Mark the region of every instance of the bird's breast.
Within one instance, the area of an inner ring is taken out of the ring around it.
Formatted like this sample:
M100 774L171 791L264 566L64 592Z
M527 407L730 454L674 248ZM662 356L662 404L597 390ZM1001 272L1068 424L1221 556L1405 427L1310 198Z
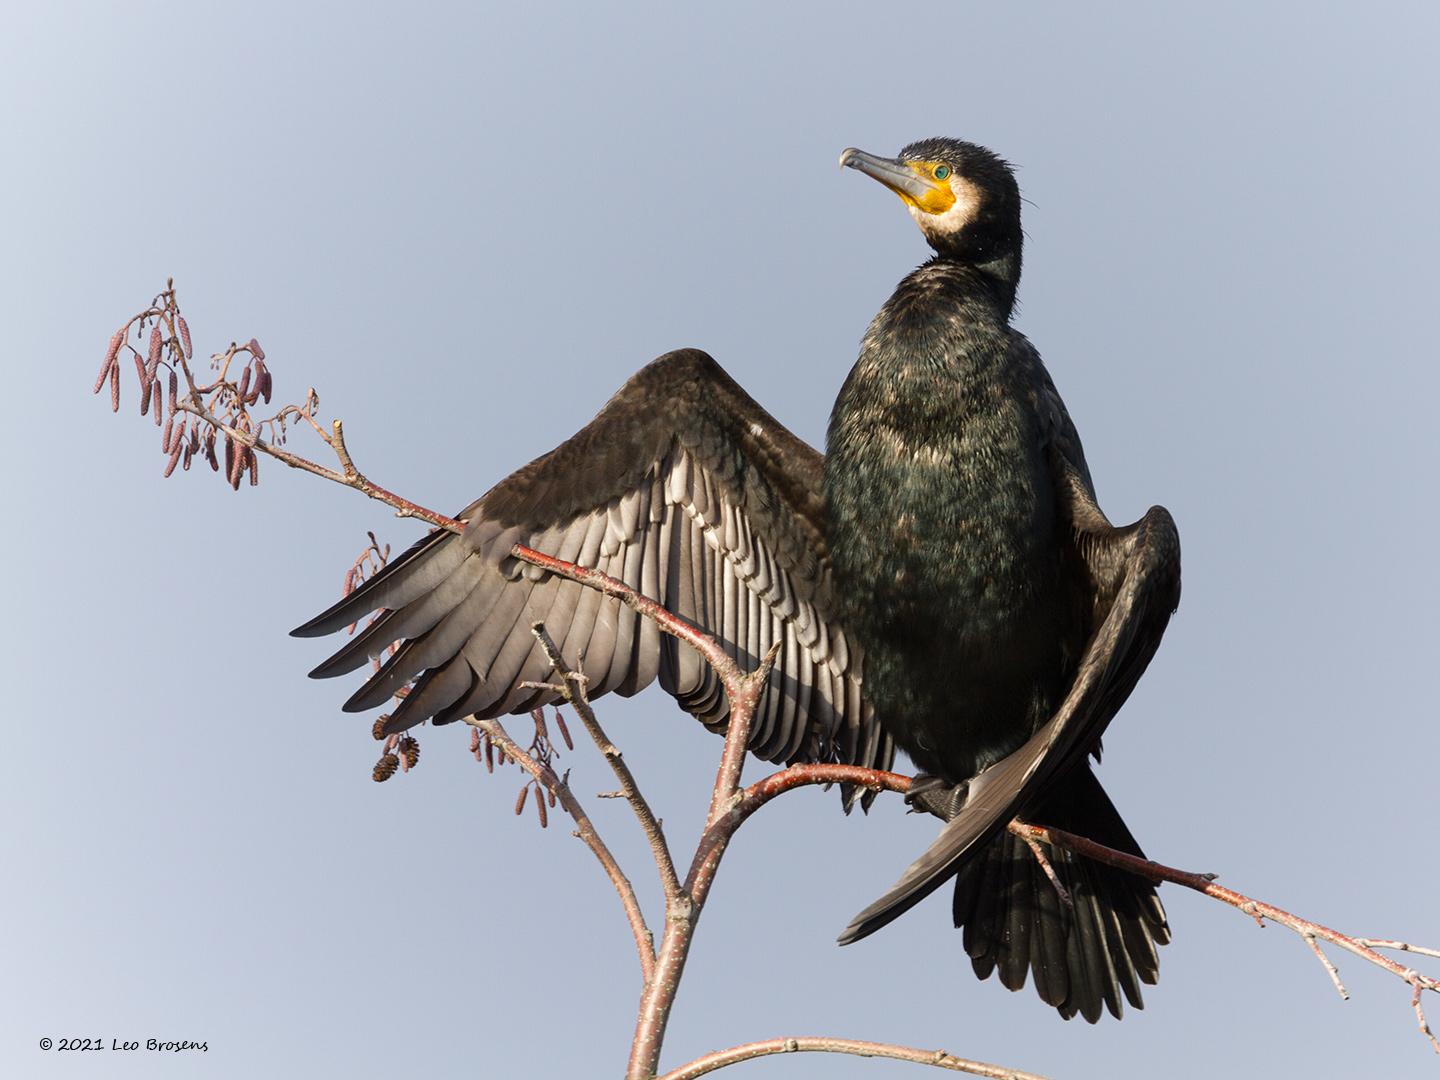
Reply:
M990 621L1005 617L1043 582L1043 567L1055 560L1054 498L1037 419L1025 394L996 377L948 378L922 372L867 372L857 369L837 402L828 442L825 474L831 553L840 586L855 591L870 616L881 618L921 617L944 618L947 632L985 636L995 630Z
M843 388L832 415L825 462L828 537L838 605L865 650L867 692L898 741L925 770L960 780L1022 743L1060 688L1069 635L1053 485L1044 453L1042 427L1026 372L1011 371L998 351L971 351L962 363L933 364L924 355L863 357Z

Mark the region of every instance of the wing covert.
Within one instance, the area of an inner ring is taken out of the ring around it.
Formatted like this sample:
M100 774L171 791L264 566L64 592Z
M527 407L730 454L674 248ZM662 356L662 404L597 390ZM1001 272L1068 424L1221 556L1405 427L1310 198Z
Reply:
M529 628L544 621L568 664L587 673L592 698L612 691L628 697L656 680L707 727L723 733L729 716L719 681L697 655L612 598L512 558L516 542L606 572L717 637L731 656L752 668L774 642L782 646L752 732L751 751L776 762L835 761L888 769L894 750L861 693L862 655L834 618L824 530L820 455L768 415L707 354L687 350L666 355L644 368L571 440L516 472L463 511L465 534L431 533L354 593L293 632L299 637L331 633L378 609L380 617L311 673L320 678L357 670L398 640L400 647L344 706L348 712L380 707L402 687L411 686L384 728L393 734L429 719L437 724L528 710L555 700L554 693L520 685L547 680L549 664Z

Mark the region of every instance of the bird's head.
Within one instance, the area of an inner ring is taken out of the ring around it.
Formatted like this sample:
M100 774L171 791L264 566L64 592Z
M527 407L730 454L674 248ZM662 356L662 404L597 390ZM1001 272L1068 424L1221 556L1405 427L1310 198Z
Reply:
M853 168L881 182L900 197L936 254L1005 273L999 275L1018 281L1021 243L1020 193L1010 165L993 152L978 145L954 139L932 138L906 145L897 158L883 158L851 147L841 152L840 166Z

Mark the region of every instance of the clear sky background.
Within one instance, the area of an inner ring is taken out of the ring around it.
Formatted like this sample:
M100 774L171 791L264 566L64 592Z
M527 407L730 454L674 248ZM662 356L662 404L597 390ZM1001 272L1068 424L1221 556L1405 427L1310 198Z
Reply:
M370 720L338 712L355 683L304 679L331 644L290 640L285 631L332 601L368 527L402 547L420 531L348 491L268 466L261 487L234 495L206 471L162 480L158 441L128 381L120 417L86 394L110 333L174 275L199 351L258 336L285 401L316 385L365 471L423 503L451 511L576 430L641 363L677 345L705 347L778 418L816 445L868 319L927 250L896 198L835 163L848 144L887 154L938 133L984 142L1018 164L1029 240L1017 323L1039 347L1083 435L1103 505L1119 521L1164 502L1184 536L1186 593L1156 660L1108 736L1103 781L1149 852L1350 932L1437 943L1436 507L1438 10L1431 4L1003 5L729 5L700 15L669 6L64 4L9 3L0 54L0 297L9 347L4 361L6 778L2 789L0 1074L19 1077L619 1076L640 990L630 939L610 887L569 831L511 815L517 774L490 777L467 756L465 728L423 733L419 770L376 786ZM972 975L940 895L863 944L840 950L833 936L929 842L936 828L885 798L868 818L842 818L833 793L790 794L739 835L706 910L666 1047L668 1066L741 1040L824 1033L929 1046L1065 1078L1436 1076L1399 981L1337 955L1354 1000L1343 1005L1301 940L1179 889L1164 889L1175 936L1144 1012L1090 1027ZM721 746L657 691L600 709L683 852L692 844ZM735 1076L881 1078L926 1075L906 1064L808 1056L749 1063ZM44 1054L38 1040L71 1036L208 1040L205 1056ZM623 805L589 802L654 912L658 891ZM582 796L614 786L596 756L569 759Z

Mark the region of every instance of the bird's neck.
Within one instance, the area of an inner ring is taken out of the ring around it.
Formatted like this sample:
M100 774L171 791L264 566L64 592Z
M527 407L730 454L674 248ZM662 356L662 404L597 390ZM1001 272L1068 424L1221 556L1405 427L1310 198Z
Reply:
M970 264L980 283L992 293L998 308L1002 311L1004 320L1008 322L1014 308L1020 275L1020 255L1018 249L998 254L987 260Z
M989 268L942 255L931 259L901 281L874 321L866 338L876 344L883 340L899 356L933 355L940 338L970 339L975 335L1005 334L1015 299L1014 284L999 274L1004 268Z

